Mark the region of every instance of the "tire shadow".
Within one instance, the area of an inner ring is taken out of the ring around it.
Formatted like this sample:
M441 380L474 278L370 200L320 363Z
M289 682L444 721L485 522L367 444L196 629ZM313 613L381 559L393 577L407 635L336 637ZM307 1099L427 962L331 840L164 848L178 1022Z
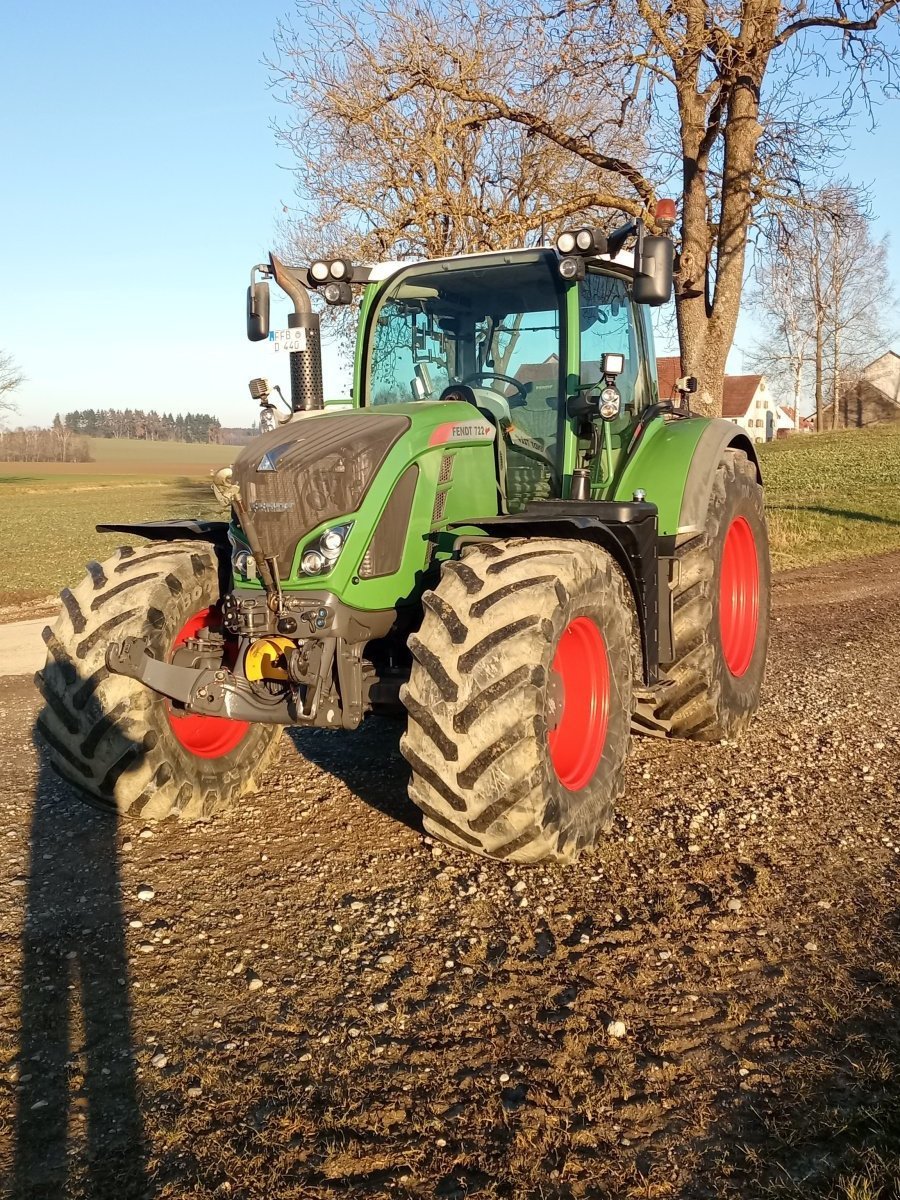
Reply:
M419 833L423 831L420 811L408 798L407 789L409 769L400 752L399 743L406 723L400 718L374 714L366 719L356 731L343 731L293 728L287 731L289 739L300 756L339 779L366 804Z
M118 857L120 840L117 817L76 803L68 787L47 767L36 735L40 767L31 816L28 876L22 958L18 1095L14 1133L14 1162L9 1195L17 1200L62 1200L71 1195L135 1200L153 1195L145 1173L146 1148L135 1067L128 965Z

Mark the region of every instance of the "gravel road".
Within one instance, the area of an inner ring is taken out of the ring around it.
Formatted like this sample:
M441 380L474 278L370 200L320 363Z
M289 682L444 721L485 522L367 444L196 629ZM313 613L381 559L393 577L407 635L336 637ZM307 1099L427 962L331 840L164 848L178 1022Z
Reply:
M371 722L357 735L305 732L288 745L266 791L239 813L191 827L120 824L80 806L38 765L30 736L40 702L27 678L0 679L0 711L5 727L0 778L0 1170L12 1197L34 1200L212 1197L310 1199L344 1197L600 1198L829 1197L862 1200L894 1196L900 1172L900 554L779 577L771 664L762 716L739 746L634 742L627 793L610 840L577 867L513 869L430 845L407 802L397 723Z

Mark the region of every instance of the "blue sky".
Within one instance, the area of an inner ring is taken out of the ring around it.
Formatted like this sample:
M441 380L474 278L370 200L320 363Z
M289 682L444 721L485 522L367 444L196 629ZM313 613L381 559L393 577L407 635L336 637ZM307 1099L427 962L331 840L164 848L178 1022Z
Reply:
M280 378L267 347L245 341L244 294L251 265L265 258L294 190L285 153L277 147L270 127L279 110L260 59L270 50L275 22L291 8L289 2L108 3L81 5L45 0L40 5L7 0L0 37L0 123L3 169L0 179L0 348L13 355L28 379L16 395L21 422L46 424L57 410L116 405L179 411L215 411L226 424L246 423L255 413L245 384L254 374ZM889 231L900 183L895 131L900 108L885 107L875 134L858 128L845 169L855 180L872 183L880 231ZM335 353L326 354L326 390L333 395L346 386ZM749 349L753 331L740 329L736 345ZM900 280L900 251L892 249L893 274ZM739 349L728 365L741 370Z

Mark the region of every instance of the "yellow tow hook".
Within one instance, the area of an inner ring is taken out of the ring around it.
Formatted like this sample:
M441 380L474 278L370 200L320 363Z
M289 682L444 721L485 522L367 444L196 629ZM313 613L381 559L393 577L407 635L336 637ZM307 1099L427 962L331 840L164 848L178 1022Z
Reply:
M288 681L287 659L290 652L296 648L296 643L285 637L272 636L260 639L250 644L246 651L243 664L245 677L250 681L273 680Z

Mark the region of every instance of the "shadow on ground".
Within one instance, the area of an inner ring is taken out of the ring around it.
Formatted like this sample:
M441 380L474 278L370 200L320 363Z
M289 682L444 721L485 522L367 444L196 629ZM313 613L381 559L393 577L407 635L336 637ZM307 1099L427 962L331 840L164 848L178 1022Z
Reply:
M421 813L407 796L409 769L400 752L399 745L405 725L404 719L386 716L369 716L356 731L340 731L309 729L289 729L287 734L299 755L342 781L363 801L378 811L418 832L422 831Z
M706 1127L690 1148L684 1147L696 1170L684 1193L699 1200L743 1197L752 1194L780 1200L900 1200L900 914L885 907L885 895L858 879L847 901L857 920L847 925L816 971L803 979L797 963L785 975L780 1001L771 1004L769 1030L753 1052L732 1055L732 1067L742 1077L738 1091L722 1097ZM647 1159L648 1180L665 1178L666 1169L650 1171Z
M149 1195L144 1166L145 1146L132 1039L128 968L118 862L120 838L116 816L84 809L42 761L34 799L30 833L30 865L24 926L18 1098L14 1132L14 1159L10 1195L17 1200L62 1200L70 1195L136 1200Z

